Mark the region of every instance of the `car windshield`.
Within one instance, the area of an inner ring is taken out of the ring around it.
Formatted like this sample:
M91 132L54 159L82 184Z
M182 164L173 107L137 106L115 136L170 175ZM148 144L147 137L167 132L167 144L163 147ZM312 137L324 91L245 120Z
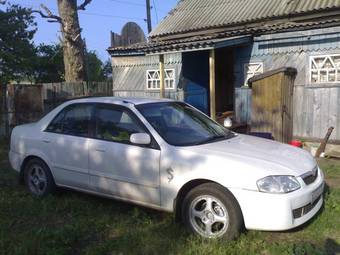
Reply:
M222 140L229 139L236 135L222 126L216 123L206 116L197 110L184 103L178 102L162 102L160 103L153 103L140 105L136 106L140 112L167 143L176 146L189 146L209 143Z

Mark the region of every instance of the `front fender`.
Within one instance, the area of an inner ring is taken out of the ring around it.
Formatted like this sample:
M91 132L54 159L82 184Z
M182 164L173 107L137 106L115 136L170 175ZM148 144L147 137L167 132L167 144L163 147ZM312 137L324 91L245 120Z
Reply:
M266 175L266 169L272 167L265 162L261 162L262 169L258 168L259 162L254 159L244 159L236 156L230 157L219 155L202 155L186 150L182 150L169 147L161 151L161 162L160 167L161 205L166 211L174 211L174 201L182 187L187 183L194 180L204 180L214 182L230 190L246 189L257 191L256 181Z
M213 182L222 186L228 189L234 187L227 184L224 178L220 178L213 172L204 170L204 167L195 169L191 168L188 168L188 166L172 165L174 166L169 166L161 170L161 206L164 210L172 212L175 210L174 203L181 189L189 183L194 182L198 184L206 182Z

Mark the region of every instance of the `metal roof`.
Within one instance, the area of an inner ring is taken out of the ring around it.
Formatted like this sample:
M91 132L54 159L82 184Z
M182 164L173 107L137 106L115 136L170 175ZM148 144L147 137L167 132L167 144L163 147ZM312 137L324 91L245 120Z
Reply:
M136 44L125 47L112 47L107 50L113 56L128 56L163 53L179 52L203 50L214 48L225 47L236 45L240 45L251 42L252 35L266 34L290 31L299 31L311 29L322 28L340 25L340 19L333 19L329 18L321 20L304 22L291 22L281 21L273 23L269 23L260 25L250 25L237 28L232 28L229 30L203 34L201 35L188 36L184 38L173 39L169 40L161 40L156 39L148 42Z
M152 42L136 44L129 46L125 47L109 48L108 51L114 56L125 55L123 56L131 55L150 54L163 52L164 53L169 53L179 51L181 52L202 50L225 47L236 45L240 45L245 44L251 42L252 38L246 35L242 36L236 36L232 37L223 35L222 38L214 36L206 36L195 38L189 38L185 40L166 41Z
M173 35L195 31L205 30L213 28L232 27L239 25L285 18L290 19L294 17L304 16L310 14L318 14L327 13L340 10L340 0L180 0L178 4L168 15L150 34L151 39L169 35Z

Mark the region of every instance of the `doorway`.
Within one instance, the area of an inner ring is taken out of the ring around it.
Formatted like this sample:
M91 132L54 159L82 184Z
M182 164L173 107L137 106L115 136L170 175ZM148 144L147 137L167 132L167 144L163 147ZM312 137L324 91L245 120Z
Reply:
M233 48L221 48L215 50L216 62L215 68L216 76L216 82L215 86L216 96L216 112L217 116L221 115L222 113L234 111L234 84L235 80L234 73L234 52Z

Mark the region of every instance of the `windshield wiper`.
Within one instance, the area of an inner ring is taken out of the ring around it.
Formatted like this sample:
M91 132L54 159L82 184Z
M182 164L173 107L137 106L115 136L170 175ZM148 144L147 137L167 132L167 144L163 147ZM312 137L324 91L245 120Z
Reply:
M216 141L227 139L231 139L230 138L234 137L234 134L232 133L225 135L218 135L212 136L204 140L194 144L195 145L199 145L209 143Z

